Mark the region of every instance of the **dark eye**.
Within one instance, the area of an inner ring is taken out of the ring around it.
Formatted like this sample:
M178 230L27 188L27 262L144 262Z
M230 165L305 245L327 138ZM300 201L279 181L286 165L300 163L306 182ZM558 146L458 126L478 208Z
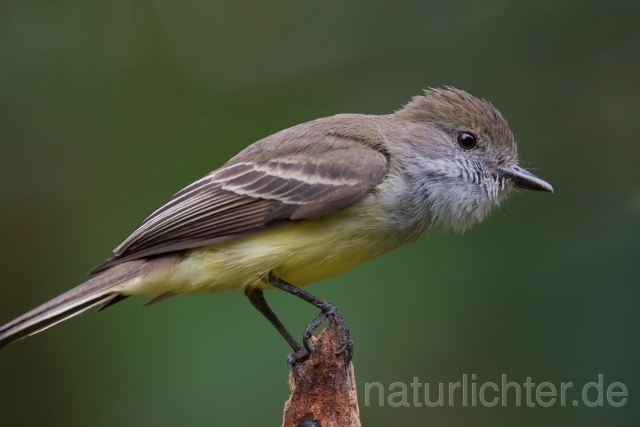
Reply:
M457 140L460 146L464 149L468 150L474 148L476 145L476 136L468 132L460 132L457 137Z

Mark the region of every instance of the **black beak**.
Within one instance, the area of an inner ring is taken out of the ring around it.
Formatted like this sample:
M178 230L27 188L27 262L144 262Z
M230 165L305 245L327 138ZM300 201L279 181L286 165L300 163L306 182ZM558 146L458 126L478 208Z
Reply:
M553 188L550 184L525 170L517 166L507 166L505 167L499 166L497 167L499 175L500 175L510 180L516 187L526 189L549 192L553 193Z

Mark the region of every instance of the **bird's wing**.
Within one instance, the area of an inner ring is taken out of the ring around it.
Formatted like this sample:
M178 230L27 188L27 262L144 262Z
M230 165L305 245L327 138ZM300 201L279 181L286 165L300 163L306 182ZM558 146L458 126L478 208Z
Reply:
M125 261L181 250L203 246L303 219L320 216L350 205L381 183L388 169L387 158L378 151L357 141L342 137L328 136L312 150L312 156L301 154L300 149L280 150L279 154L257 156L258 161L249 161L241 154L228 163L180 191L149 215L114 251L114 256L92 270L91 274Z

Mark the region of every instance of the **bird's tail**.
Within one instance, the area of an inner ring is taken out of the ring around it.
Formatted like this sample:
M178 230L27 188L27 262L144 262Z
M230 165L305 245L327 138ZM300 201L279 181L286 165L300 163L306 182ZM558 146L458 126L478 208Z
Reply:
M127 297L119 293L127 284L136 281L142 280L152 273L159 273L158 269L163 269L169 265L161 259L149 260L136 260L117 265L97 276L0 327L0 348L13 342L34 334L76 315L96 305L103 304L103 308Z

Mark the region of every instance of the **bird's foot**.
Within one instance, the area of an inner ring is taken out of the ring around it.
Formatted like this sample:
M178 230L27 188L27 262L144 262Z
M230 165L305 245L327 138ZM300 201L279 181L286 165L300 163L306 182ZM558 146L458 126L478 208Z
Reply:
M330 316L336 321L340 333L342 345L341 349L335 354L339 355L345 353L345 364L348 364L352 360L354 344L350 337L350 332L341 315L333 304L326 303L324 307L321 307L321 311L315 319L306 326L303 336L303 344L306 350L310 353L312 350L309 343L309 340L316 328Z
M334 305L318 298L291 284L273 275L269 275L266 279L271 286L289 293L319 308L321 312L306 328L303 337L303 344L308 354L311 350L308 341L316 328L325 320L330 316L336 321L339 331L342 343L342 347L336 354L345 354L345 364L349 363L353 356L354 343L350 338L349 330L340 314ZM280 322L267 310L263 309L268 318L274 317L271 321L290 344L294 350L294 354L288 358L289 366L293 366L293 360L300 354L299 345L295 341L284 329Z

